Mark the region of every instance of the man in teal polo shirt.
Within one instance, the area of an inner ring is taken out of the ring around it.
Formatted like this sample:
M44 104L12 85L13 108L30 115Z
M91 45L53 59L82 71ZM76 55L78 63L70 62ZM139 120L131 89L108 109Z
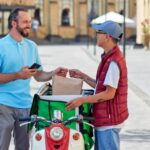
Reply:
M22 8L17 8L11 12L8 19L8 23L9 33L4 37L0 41L0 121L0 150L8 150L10 142L11 136L11 132L14 131L15 150L29 150L29 141L27 132L26 127L20 127L19 125L18 118L23 116L27 116L32 102L32 98L30 94L30 82L32 76L38 81L47 81L51 79L53 75L58 74L56 75L66 76L67 69L60 67L50 72L44 72L41 66L40 70L34 69L28 69L34 63L41 64L40 59L38 55L37 46L34 42L26 38L29 34L31 27L31 18L26 9Z

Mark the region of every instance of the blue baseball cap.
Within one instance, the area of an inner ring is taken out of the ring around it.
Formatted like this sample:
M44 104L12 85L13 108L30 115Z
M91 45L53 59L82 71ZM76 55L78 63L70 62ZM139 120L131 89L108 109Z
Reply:
M111 21L107 21L101 24L92 24L92 28L96 30L102 31L107 34L108 34L112 37L118 40L120 40L123 34L123 32L119 24L115 22L110 20Z

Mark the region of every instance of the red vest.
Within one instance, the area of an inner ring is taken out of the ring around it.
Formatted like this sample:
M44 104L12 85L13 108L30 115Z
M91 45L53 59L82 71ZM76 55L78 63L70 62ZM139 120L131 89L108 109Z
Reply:
M106 88L103 84L108 68L111 62L114 61L117 63L120 71L120 77L117 90L116 91L114 98L103 102L95 103L93 109L94 122L93 122L96 127L105 126L116 125L121 123L125 120L126 120L129 114L128 115L127 100L127 91L128 87L127 82L127 69L124 57L123 56L118 47L115 47L105 55L102 56L102 60L98 68L97 73L96 79L97 81L96 93L98 93L104 91Z

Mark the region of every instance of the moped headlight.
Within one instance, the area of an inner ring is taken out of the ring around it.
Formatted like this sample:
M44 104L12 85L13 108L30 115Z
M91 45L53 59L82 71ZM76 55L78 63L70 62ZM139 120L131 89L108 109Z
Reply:
M62 139L63 138L64 132L62 128L58 127L53 127L50 131L50 137L54 140L58 141Z

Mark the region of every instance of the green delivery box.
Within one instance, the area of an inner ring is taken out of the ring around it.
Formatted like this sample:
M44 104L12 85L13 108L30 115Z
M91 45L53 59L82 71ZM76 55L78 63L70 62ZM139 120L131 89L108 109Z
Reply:
M30 115L32 115L36 114L36 115L44 117L50 120L53 120L54 115L54 111L57 110L61 111L63 121L67 120L71 117L81 114L83 115L90 116L92 112L91 111L91 105L89 104L84 104L78 108L74 109L69 111L65 110L65 106L67 102L75 98L83 96L81 95L41 95L43 96L36 94L35 93L31 109ZM79 123L73 122L72 123L65 125L69 128L75 129L81 131L83 135L85 143L85 150L90 150L93 145L93 138L92 140L93 133L93 128L83 123ZM36 129L39 130L44 128L48 126L49 125L44 122L38 122L36 126ZM87 94L86 92L90 93L87 91L85 91L86 96Z

